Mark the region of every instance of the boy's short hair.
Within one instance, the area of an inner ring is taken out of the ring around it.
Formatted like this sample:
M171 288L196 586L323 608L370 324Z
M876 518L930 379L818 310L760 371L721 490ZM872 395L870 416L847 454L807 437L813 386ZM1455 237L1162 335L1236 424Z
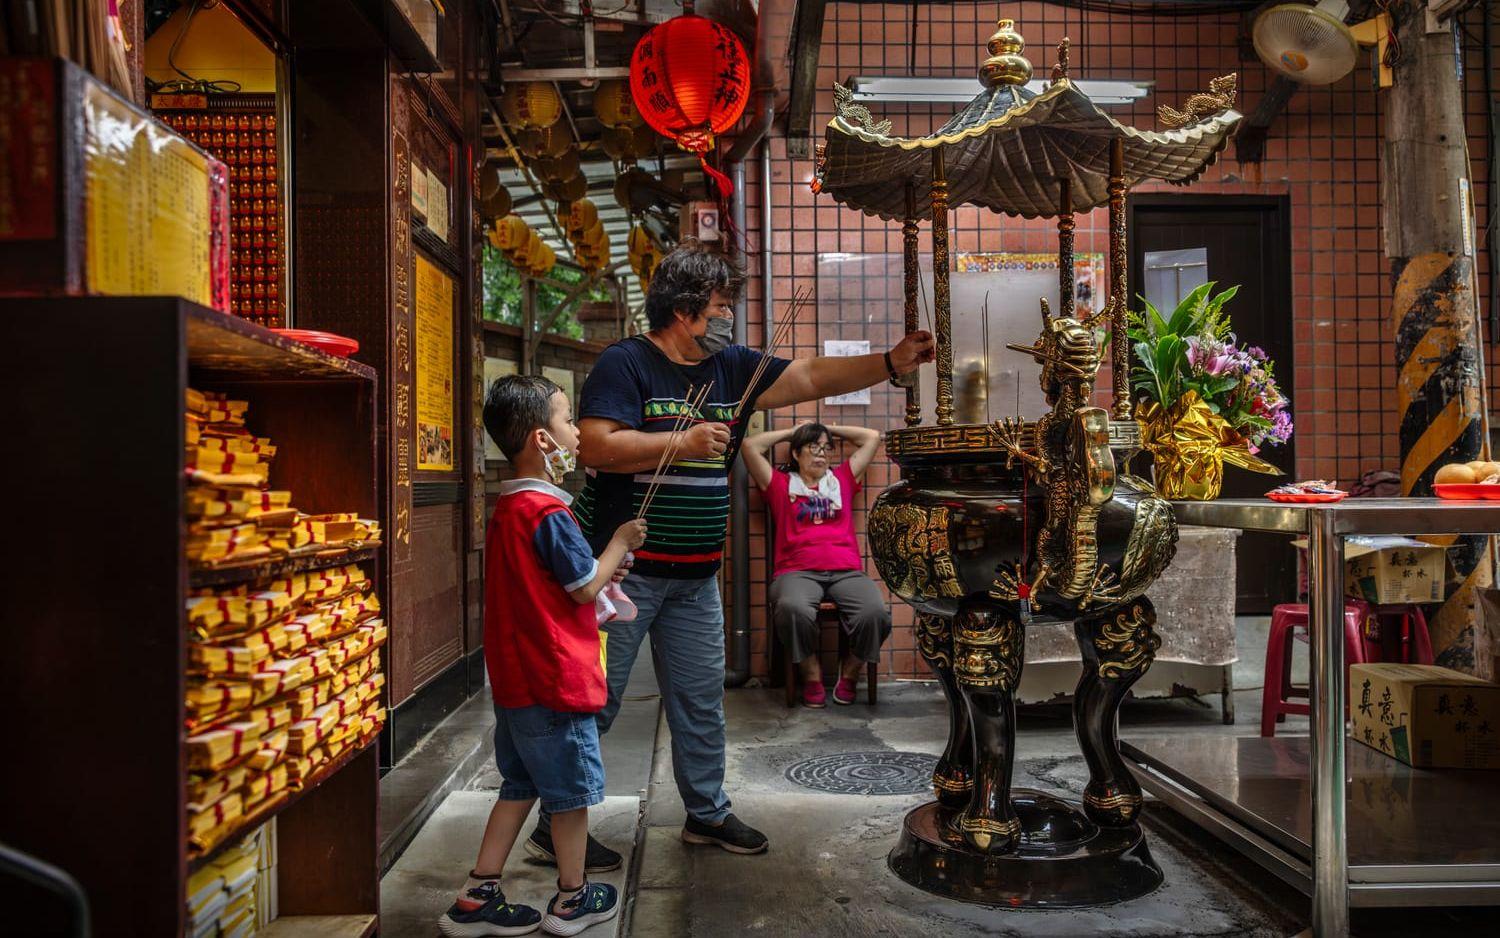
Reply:
M736 301L744 282L743 273L722 252L694 238L683 238L673 250L664 256L652 274L650 287L645 303L645 312L651 331L669 327L678 311L694 317L706 309L713 291L717 290Z
M558 385L546 378L534 375L505 375L493 382L487 393L483 409L483 422L487 432L508 459L513 461L525 447L527 438L534 430L547 427L550 422L550 401L553 394L561 390Z

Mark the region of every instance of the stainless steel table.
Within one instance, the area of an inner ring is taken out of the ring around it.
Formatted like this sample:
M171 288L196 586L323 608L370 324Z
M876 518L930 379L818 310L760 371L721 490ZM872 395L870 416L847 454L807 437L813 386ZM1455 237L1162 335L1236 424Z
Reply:
M1289 505L1262 499L1172 502L1179 524L1304 535L1309 539L1311 675L1310 753L1300 740L1250 738L1145 740L1122 743L1122 751L1143 787L1312 896L1313 933L1321 938L1347 936L1352 891L1359 905L1500 904L1500 826L1494 806L1500 793L1500 773L1417 771L1376 753L1356 752L1356 877L1351 884L1345 718L1346 668L1343 632L1345 538L1352 535L1500 534L1500 502L1403 498L1347 500L1327 505ZM1308 787L1311 791L1310 810L1300 807Z

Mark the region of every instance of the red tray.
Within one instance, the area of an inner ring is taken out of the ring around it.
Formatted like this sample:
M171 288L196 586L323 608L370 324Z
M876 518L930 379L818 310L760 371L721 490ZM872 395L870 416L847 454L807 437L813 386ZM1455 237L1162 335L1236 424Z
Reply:
M273 329L277 334L313 347L335 357L346 358L358 352L360 347L356 340L330 333L310 330L286 329Z
M1343 492L1335 493L1315 493L1301 494L1279 493L1267 493L1266 498L1277 502L1307 504L1330 503L1339 501L1347 497L1347 493Z
M1434 492L1439 498L1457 500L1500 500L1500 484L1443 483L1434 485Z

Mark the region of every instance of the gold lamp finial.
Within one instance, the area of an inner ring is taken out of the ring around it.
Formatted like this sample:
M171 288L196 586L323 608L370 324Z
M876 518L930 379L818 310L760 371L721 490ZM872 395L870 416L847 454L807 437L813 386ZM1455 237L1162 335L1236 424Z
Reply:
M986 87L995 87L999 85L1023 85L1030 81L1033 71L1032 65L1021 53L1025 46L1025 40L1015 29L1015 21L1010 19L1000 19L996 31L989 39L986 47L991 54L980 67L980 76Z

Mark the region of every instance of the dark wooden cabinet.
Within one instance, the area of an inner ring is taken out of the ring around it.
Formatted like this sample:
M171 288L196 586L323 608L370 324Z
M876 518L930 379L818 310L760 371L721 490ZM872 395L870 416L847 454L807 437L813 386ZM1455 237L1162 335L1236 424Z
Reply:
M184 680L187 652L186 593L191 583L245 576L243 571L193 575L184 561L184 388L227 392L250 403L251 427L278 445L271 483L294 492L295 505L308 512L349 511L379 517L374 438L378 420L375 373L370 367L330 357L240 320L170 297L10 299L5 305L7 363L0 380L8 406L2 478L10 503L11 541L0 575L5 600L0 641L0 703L8 717L4 772L0 772L0 840L73 874L83 884L98 933L159 938L184 932L186 878L197 862L186 854ZM263 934L369 934L376 928L378 909L378 750L373 742L342 757L342 763L268 814L278 817L280 910L283 917ZM384 599L376 547L336 563L365 560ZM7 927L25 921L26 910L9 907Z

